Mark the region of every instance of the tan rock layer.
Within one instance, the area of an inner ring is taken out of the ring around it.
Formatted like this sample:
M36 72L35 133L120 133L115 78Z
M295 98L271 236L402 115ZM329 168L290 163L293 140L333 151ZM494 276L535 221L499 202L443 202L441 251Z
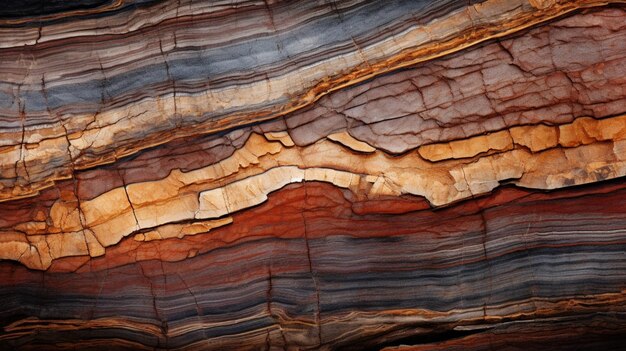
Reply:
M144 241L189 235L231 223L228 215L263 203L269 194L289 184L307 181L322 181L374 198L407 194L425 197L433 206L442 206L492 191L503 182L534 189L554 189L626 176L626 115L602 120L584 118L565 125L551 127L542 125L518 127L492 134L448 143L423 146L415 152L396 157L358 145L365 152L356 152L351 138L333 136L307 147L292 146L287 135L279 135L279 141L271 141L258 134L252 134L244 146L229 157L215 164L189 172L173 171L164 179L117 187L93 199L79 202L75 198L59 199L51 206L48 219L21 223L5 230L0 237L0 257L21 262L31 268L46 269L57 258L80 255L101 256L106 248L116 244L125 237L137 232L136 240ZM468 162L462 158L481 156ZM191 221L190 224L175 224L182 221Z
M558 126L539 125L514 127L506 130L461 140L444 143L425 145L418 148L419 155L426 159L435 162L450 159L470 158L480 154L492 151L499 152L511 150L517 146L522 146L532 152L536 152L560 146L566 148L606 141L618 141L626 139L626 115L602 120L598 120L590 118L580 118L571 123Z

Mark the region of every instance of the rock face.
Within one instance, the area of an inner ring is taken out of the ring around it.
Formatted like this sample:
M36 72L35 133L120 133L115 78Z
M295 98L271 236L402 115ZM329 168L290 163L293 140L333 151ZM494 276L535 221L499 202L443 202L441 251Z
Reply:
M626 6L623 1L566 0L218 1L91 0L87 1L9 1L0 15L0 349L39 350L162 349L193 350L343 350L626 349Z

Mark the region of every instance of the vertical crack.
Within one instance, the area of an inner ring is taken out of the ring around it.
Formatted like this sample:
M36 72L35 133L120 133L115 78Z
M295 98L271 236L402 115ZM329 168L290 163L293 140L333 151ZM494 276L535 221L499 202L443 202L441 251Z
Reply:
M156 319L160 322L160 329L165 341L163 346L167 349L168 341L168 325L166 320L162 317L156 302L157 298L155 291L154 284L151 277L147 276L142 263L141 263L138 265L144 278L147 280L150 288L150 293L152 296L152 305L155 315ZM158 338L158 342L157 347L161 346L161 338Z
M117 169L118 176L119 176L122 182L123 187L126 198L129 203L130 207L131 210L136 223L136 230L141 228L138 221L133 203L130 198L128 193L127 186L126 182L119 169Z
M531 296L530 301L536 314L538 312L538 308L534 298L539 295L536 287L537 277L535 273L534 268L532 264L532 259L530 254L530 250L528 238L528 235L532 226L532 221L529 221L525 232L521 238L523 242L525 255L527 260L530 273L532 281L530 285L530 289ZM541 217L540 215L539 223L541 223Z
M268 328L265 340L265 350L271 350L270 330Z
M176 273L180 281L182 282L186 289L192 297L194 301L196 308L196 312L198 316L201 316L201 313L197 298L196 297L192 290L191 290L189 286L182 276L178 272Z
M26 117L24 104L20 100L19 105L19 112L21 123L21 136L19 158L15 164L15 168L16 180L18 177L18 172L19 164L21 163L28 182L30 182L30 176L26 165L25 156L26 158L25 151L25 122Z
M491 266L491 262L489 260L486 245L487 235L488 231L487 226L487 221L485 217L483 209L476 203L476 206L481 219L481 226L482 234L481 234L483 254L488 271L488 275L489 293L486 297L483 306L483 318L486 319L487 315L487 309L488 303L491 298L493 287L492 277L493 275Z
M277 35L279 33L275 24L274 18L269 2L268 4L268 0L263 0L264 4L265 7L269 17L272 28ZM277 40L277 47L280 52L280 46Z
M337 5L334 0L330 0L329 5L331 9L336 15L339 21L344 32L350 37L351 41L355 48L362 62L371 70L372 68L364 53L361 48L356 41L354 37L350 31L346 26L343 14L342 13Z
M95 316L95 311L99 302L105 283L108 277L108 269L104 269L104 277L100 282L100 286L92 309L90 315L89 320L93 320Z
M76 208L78 212L80 225L82 230L82 234L88 255L93 258L90 247L90 246L85 233L88 229L91 233L93 237L103 249L105 247L93 233L87 224L86 217L82 208L81 200L78 194L79 192L79 181L76 177L76 171L74 161L71 152L71 144L67 128L58 116L54 115L60 125L63 129L66 142L66 151L69 158L70 177L72 181L74 196L76 200ZM47 93L44 88L44 95L47 105ZM45 81L42 75L42 86L45 86ZM53 117L52 111L48 108L48 113Z
M497 44L501 51L502 51L508 56L509 60L508 64L515 67L520 71L524 73L527 73L532 74L532 72L529 72L528 69L524 68L519 64L510 48L508 47L504 44L503 43L501 39L498 39L494 42Z
M159 37L159 47L161 55L162 55L166 70L166 74L168 79L171 84L173 94L173 98L174 116L176 126L180 127L179 123L180 119L178 117L177 97L176 88L176 83L171 74L169 64L167 60L167 56L163 49L162 41ZM175 42L174 46L176 47L176 38L174 32L174 42Z
M37 45L41 39L42 35L42 28L43 26L41 22L39 22L38 32L37 37L35 40L35 45Z
M306 204L308 199L308 195L307 190L306 181L303 182L303 187L305 194L304 205L301 214L303 222L304 239L306 247L309 272L311 276L314 285L316 297L316 302L315 321L317 326L318 346L321 346L322 342L322 333L320 316L321 312L320 305L320 297L318 280L317 275L314 271L311 256L311 252L310 247L305 213L306 211Z
M17 184L20 177L19 174L19 165L21 164L24 169L24 171L26 178L26 184L30 183L30 176L27 169L25 159L25 125L26 121L25 102L21 98L21 89L24 82L23 82L18 85L16 94L14 97L14 101L17 100L18 108L18 113L20 118L21 126L21 134L20 143L19 156L14 165L15 180ZM29 70L25 75L24 80L29 76L30 72L30 67Z
M266 292L266 309L269 316L274 319L280 333L281 337L283 341L283 348L286 348L287 344L286 338L283 330L279 315L274 313L272 306L273 280L273 274L271 268L271 256L268 265L268 286ZM270 331L268 328L268 335L266 340L266 344L268 351L270 346L269 342Z
M272 292L273 286L272 279L271 260L268 266L268 286L266 292L266 306L267 312L271 318L275 319L274 312L273 314L272 307Z
M491 264L489 260L488 255L486 244L488 232L487 221L486 217L485 217L483 208L477 202L475 194L472 192L471 187L467 179L464 167L461 167L461 171L464 179L466 183L473 204L477 213L480 217L481 221L481 241L483 254L484 258L487 268L488 280L489 292L484 301L483 306L483 318L486 319L487 315L487 310L488 302L491 298L491 296L493 289L493 274Z
M159 249L159 245L155 243L154 245L155 249L158 253L159 257L159 262L161 270L161 275L163 279L163 291L166 292L167 290L167 276L165 272L163 261L161 253ZM165 342L165 348L168 349L169 340L168 336L169 326L166 317L160 317L162 326L162 330L164 330ZM154 304L156 308L156 295L153 291L154 299Z

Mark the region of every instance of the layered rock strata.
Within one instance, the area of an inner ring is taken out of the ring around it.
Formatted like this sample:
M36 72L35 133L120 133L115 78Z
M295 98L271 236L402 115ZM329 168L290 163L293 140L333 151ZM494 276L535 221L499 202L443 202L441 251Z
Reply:
M0 347L14 349L157 349L448 350L500 348L620 349L626 336L626 8L620 1L440 1L244 2L123 1L53 2L46 8L26 3L0 11L0 251Z

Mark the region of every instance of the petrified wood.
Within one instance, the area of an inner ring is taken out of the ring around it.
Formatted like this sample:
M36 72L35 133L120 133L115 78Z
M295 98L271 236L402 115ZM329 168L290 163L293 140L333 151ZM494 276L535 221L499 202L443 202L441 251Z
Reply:
M10 2L0 15L0 349L353 350L626 349L626 6L623 1L565 0L405 1L210 1L92 0L88 1Z

